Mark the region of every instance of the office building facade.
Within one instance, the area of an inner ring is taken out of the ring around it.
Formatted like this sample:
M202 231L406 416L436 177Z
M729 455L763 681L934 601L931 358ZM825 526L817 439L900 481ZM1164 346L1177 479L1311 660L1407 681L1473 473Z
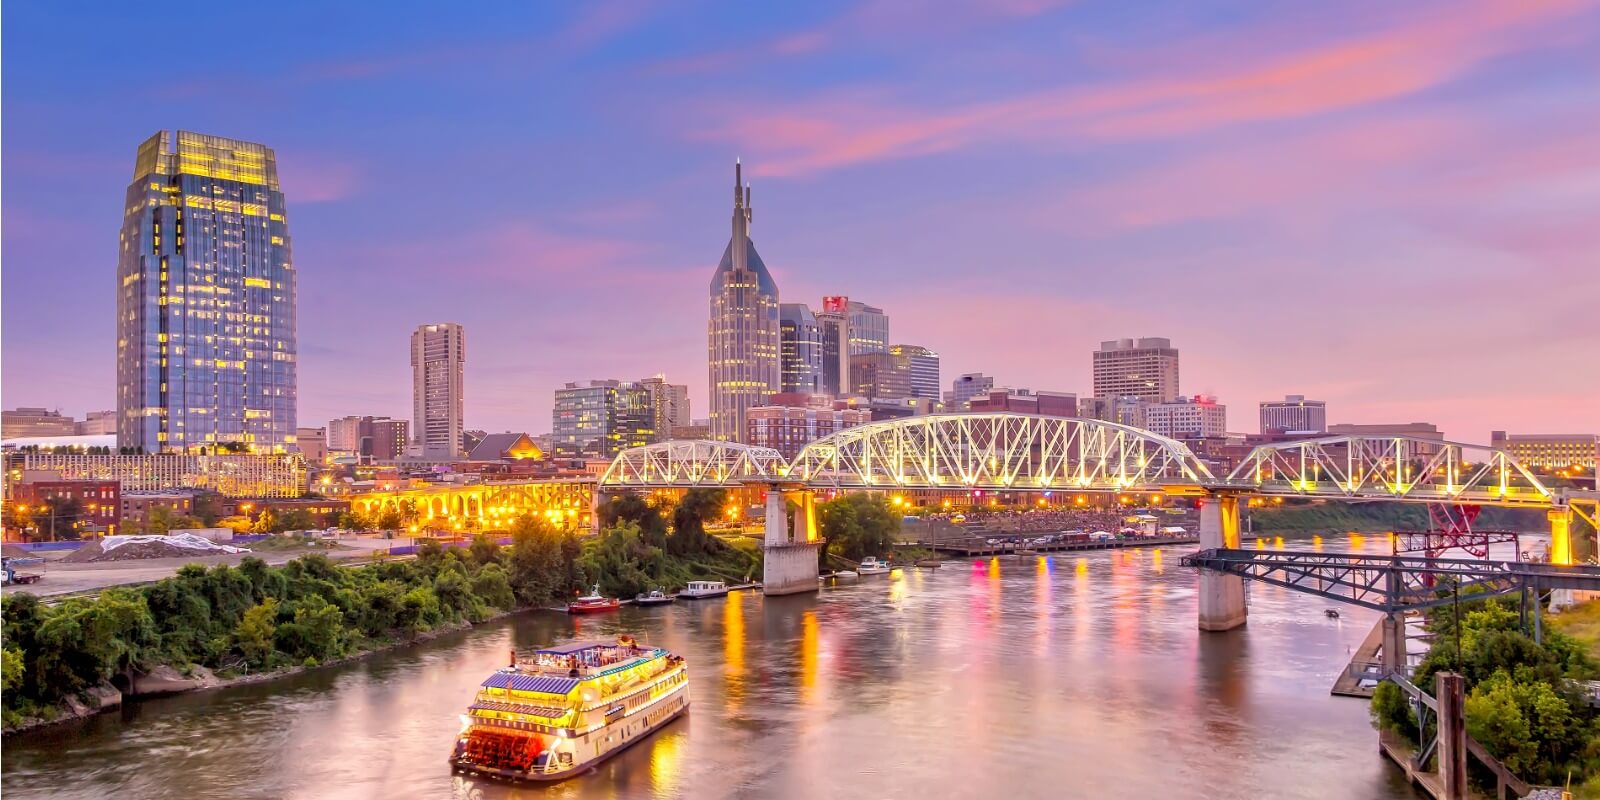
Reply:
M1260 424L1259 431L1264 434L1276 431L1281 432L1327 432L1326 405L1324 401L1308 400L1302 395L1287 395L1283 401L1265 401L1260 403Z
M1595 470L1600 453L1600 437L1595 434L1509 434L1505 431L1492 431L1491 436L1491 446L1505 451L1524 466L1553 469L1563 469L1577 467L1587 470Z
M651 413L652 441L664 441L670 438L672 429L691 424L692 418L687 385L668 383L663 375L641 379L638 383L646 392Z
M422 324L413 333L411 339L411 363L413 370L413 422L412 435L423 459L449 459L463 456L465 350L464 329L457 323Z
M781 392L815 394L824 392L822 381L823 357L820 326L817 317L806 304L782 303L780 308L781 370Z
M1100 398L1136 397L1155 403L1173 402L1179 399L1179 353L1167 338L1146 338L1103 341L1099 350L1093 353L1093 396Z
M936 401L941 400L940 359L939 354L926 347L907 344L890 345L889 351L909 376L910 385L909 396Z
M746 409L764 404L768 396L781 390L779 301L777 285L758 254L748 232L753 219L750 188L742 182L742 167L736 163L731 238L710 284L708 352L711 433L717 440L744 441Z
M274 152L263 145L183 131L162 132L138 148L133 180L127 191L118 255L117 321L118 444L148 453L214 451L219 445L242 446L256 452L275 453L292 450L296 427L296 276L292 261L284 195L280 192Z
M1171 402L1149 403L1143 408L1144 428L1159 435L1183 439L1226 437L1226 406L1218 403L1214 397L1196 396Z
M995 388L995 381L993 377L978 373L968 373L960 376L952 381L951 390L945 394L945 407L951 411L959 411L968 409L971 399L976 396L989 393Z
M785 458L794 458L806 444L844 429L871 421L872 415L868 410L818 408L813 406L769 405L750 408L747 412L747 429L749 433L749 444L777 449Z
M612 457L625 448L649 444L657 440L650 390L638 383L613 380L592 380L584 382L572 382L555 391L552 413L552 443L556 455L563 457L588 456Z
M837 398L851 392L849 366L850 329L847 297L824 297L821 310L815 314L818 324L821 359L820 392Z

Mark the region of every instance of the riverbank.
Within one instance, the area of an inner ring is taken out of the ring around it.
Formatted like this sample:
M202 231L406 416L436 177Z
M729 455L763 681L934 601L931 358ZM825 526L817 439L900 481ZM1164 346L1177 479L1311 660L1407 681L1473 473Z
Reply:
M117 709L126 701L217 690L281 680L309 672L355 663L376 656L427 643L442 636L507 619L525 613L543 611L561 611L538 606L528 606L498 613L478 621L462 621L419 633L414 638L393 640L377 646L309 666L305 664L290 665L264 672L222 675L202 665L192 664L180 667L165 663L154 665L140 677L122 676L130 682L129 691L123 691L108 681L63 699L52 717L26 717L20 723L0 728L0 738L86 718Z

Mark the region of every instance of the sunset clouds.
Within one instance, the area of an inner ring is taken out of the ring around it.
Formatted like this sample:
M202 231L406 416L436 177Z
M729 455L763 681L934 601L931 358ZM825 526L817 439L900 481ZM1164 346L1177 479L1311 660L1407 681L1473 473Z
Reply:
M755 238L788 303L848 293L891 312L891 338L940 350L946 377L981 370L1014 387L1087 392L1090 350L1103 338L1167 335L1183 350L1183 390L1214 392L1230 405L1230 429L1253 430L1256 401L1295 392L1327 399L1333 422L1433 421L1458 440L1487 441L1489 429L1600 431L1600 6L1569 0L1316 4L860 1L794 5L617 3L461 7L448 16L404 11L378 16L290 2L268 23L242 9L211 9L199 29L230 31L230 44L204 61L117 58L129 39L158 35L159 21L130 8L86 21L49 4L6 8L4 39L4 404L59 406L72 413L113 407L112 271L121 206L136 145L156 129L180 127L265 142L279 154L300 281L301 423L344 414L408 414L407 332L420 322L457 321L468 327L468 427L547 430L551 390L565 381L662 373L690 385L697 417L704 414L706 283L727 239L733 157L741 156L754 183Z

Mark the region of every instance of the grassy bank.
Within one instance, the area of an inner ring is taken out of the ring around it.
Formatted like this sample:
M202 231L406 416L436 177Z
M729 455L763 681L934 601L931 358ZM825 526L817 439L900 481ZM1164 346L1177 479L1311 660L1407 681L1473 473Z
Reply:
M1600 663L1600 600L1592 600L1563 611L1548 618L1552 628L1572 638L1585 647L1592 658Z

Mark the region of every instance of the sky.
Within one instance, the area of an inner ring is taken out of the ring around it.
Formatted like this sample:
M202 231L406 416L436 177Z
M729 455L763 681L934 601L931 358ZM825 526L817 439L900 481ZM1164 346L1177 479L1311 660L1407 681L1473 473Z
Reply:
M1331 423L1434 422L1453 440L1487 443L1490 430L1600 433L1600 4L1565 0L1371 2L918 2L895 0L781 3L579 2L189 4L181 14L133 4L6 3L0 20L0 328L0 403L84 411L115 408L115 258L120 215L137 145L157 130L185 129L264 143L276 149L299 284L299 424L310 427L347 414L410 416L409 332L421 323L453 321L467 326L467 428L548 432L552 391L566 381L663 375L689 385L696 418L706 414L708 283L728 237L735 157L752 183L755 242L788 303L844 294L888 310L892 341L928 346L942 354L944 379L981 371L1012 387L1090 394L1090 352L1108 338L1167 336L1181 351L1181 391L1214 394L1229 407L1229 430L1255 431L1257 402L1293 393L1327 401Z

